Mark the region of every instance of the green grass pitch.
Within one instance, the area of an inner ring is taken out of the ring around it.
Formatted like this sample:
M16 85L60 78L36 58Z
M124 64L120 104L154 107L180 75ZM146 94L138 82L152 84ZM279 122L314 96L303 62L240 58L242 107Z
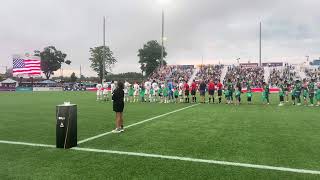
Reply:
M255 94L253 105L243 104L239 106L220 104L201 104L127 129L123 134L111 134L80 144L80 148L88 148L184 157L211 160L225 161L320 171L320 107L293 106L289 104L278 108L278 95L271 95L271 105L262 105L260 101L260 94ZM0 143L0 179L166 179L241 179L245 180L256 179L320 179L320 175L252 168L155 158L59 149L53 148L6 144ZM111 103L95 102L95 93L89 92L50 92L46 93L0 93L0 140L55 145L55 106L69 100L78 105L78 141L106 132L111 131L114 127L114 114ZM125 126L150 118L189 106L191 104L127 103L124 114Z

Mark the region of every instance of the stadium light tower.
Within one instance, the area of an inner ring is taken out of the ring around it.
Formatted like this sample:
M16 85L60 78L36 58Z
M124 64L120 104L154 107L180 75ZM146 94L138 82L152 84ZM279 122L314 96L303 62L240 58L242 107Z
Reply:
M102 79L102 83L101 81L102 85L105 80L105 71L106 55L106 51L105 53L106 47L106 41L105 43L106 36L105 38L106 34L105 36L106 27L105 29L106 23L106 18L107 17L103 16L103 64Z
M259 36L259 66L262 66L262 24L260 21L260 29L259 33L260 31Z
M163 65L164 51L164 39L165 41L164 32L164 9L165 5L166 5L172 0L157 0L160 5L162 9L162 24L161 39L161 52L160 67L164 66Z
M235 59L237 60L238 65L240 65L240 58Z

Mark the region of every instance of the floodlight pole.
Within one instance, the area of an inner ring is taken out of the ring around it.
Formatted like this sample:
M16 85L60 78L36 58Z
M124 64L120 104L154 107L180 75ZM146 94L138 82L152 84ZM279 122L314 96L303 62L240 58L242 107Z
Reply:
M164 11L162 8L162 28L161 43L161 58L160 67L164 66L163 65L164 51Z
M105 78L105 68L106 58L106 54L105 49L106 51L105 35L105 29L106 31L105 24L106 26L105 15L103 18L103 63L102 78L102 82L101 82L102 84Z
M260 28L259 43L259 66L262 66L262 49L261 51L262 45L262 39L261 41L262 37L262 25L260 21Z

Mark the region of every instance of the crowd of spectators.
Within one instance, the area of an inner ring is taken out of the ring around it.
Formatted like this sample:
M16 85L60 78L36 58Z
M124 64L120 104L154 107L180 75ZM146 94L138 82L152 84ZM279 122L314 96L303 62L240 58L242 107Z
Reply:
M229 66L228 69L227 73L224 80L224 84L226 83L228 79L231 79L232 82L235 83L238 81L240 81L242 82L242 86L244 87L246 82L251 82L251 86L254 87L262 87L262 86L264 79L264 71L263 67L251 67L233 66Z
M237 66L233 65L227 67L227 72L223 82L225 85L229 78L235 85L239 80L244 88L249 81L253 88L261 88L265 80L263 67L253 67ZM167 80L171 80L175 82L184 81L189 81L194 71L194 66L182 65L172 65L170 66L165 66L161 68L156 70L150 77L150 79L155 79L163 82ZM282 80L284 81L291 82L299 78L300 74L296 70L297 67L290 65L286 63L284 66L278 67L270 67L270 76L268 82L271 87L277 87ZM215 83L221 79L222 71L225 65L201 65L200 68L195 77L196 81L202 80L207 83L212 79ZM316 69L309 69L305 70L307 78L311 79L315 79L316 81L320 81L320 68Z
M315 79L316 81L320 81L320 67L317 69L306 69L305 72L307 77L311 79Z
M149 77L151 78L149 79L156 79L160 81L164 81L170 77L172 73L173 67L171 66L165 66L161 67L160 69L160 67L155 70Z
M222 65L201 65L199 70L196 76L196 80L202 80L206 82L207 83L211 80L215 81L213 82L218 82L220 80L222 72L222 70L224 66Z
M295 69L296 67L292 65L286 64L284 65L286 66L279 68L273 68L270 72L269 82L270 86L275 87L277 87L281 80L289 82L291 82L295 79L299 78L299 76L296 72Z
M194 66L192 65L188 66L190 65L176 65L178 66L174 66L172 73L170 78L174 80L173 81L177 82L178 81L188 81L191 77L194 71Z
M153 79L155 79L163 82L167 80L171 80L176 82L181 81L188 81L191 77L194 71L194 66L192 65L173 65L169 66L164 66L161 68L155 70L153 74L148 78Z

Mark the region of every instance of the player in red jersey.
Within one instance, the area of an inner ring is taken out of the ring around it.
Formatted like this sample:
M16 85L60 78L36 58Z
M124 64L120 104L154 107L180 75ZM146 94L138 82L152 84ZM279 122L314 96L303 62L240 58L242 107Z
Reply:
M191 88L192 102L196 102L196 95L197 85L194 79L191 85Z
M223 85L220 81L219 79L217 86L218 91L219 105L221 103L222 97L222 93Z
M185 98L185 102L188 103L190 102L189 97L189 90L190 88L187 82L187 80L184 85Z
M214 80L210 80L209 84L208 85L209 99L209 103L211 103L211 98L213 103L214 103L214 100L216 99L214 99L215 85L213 81Z

